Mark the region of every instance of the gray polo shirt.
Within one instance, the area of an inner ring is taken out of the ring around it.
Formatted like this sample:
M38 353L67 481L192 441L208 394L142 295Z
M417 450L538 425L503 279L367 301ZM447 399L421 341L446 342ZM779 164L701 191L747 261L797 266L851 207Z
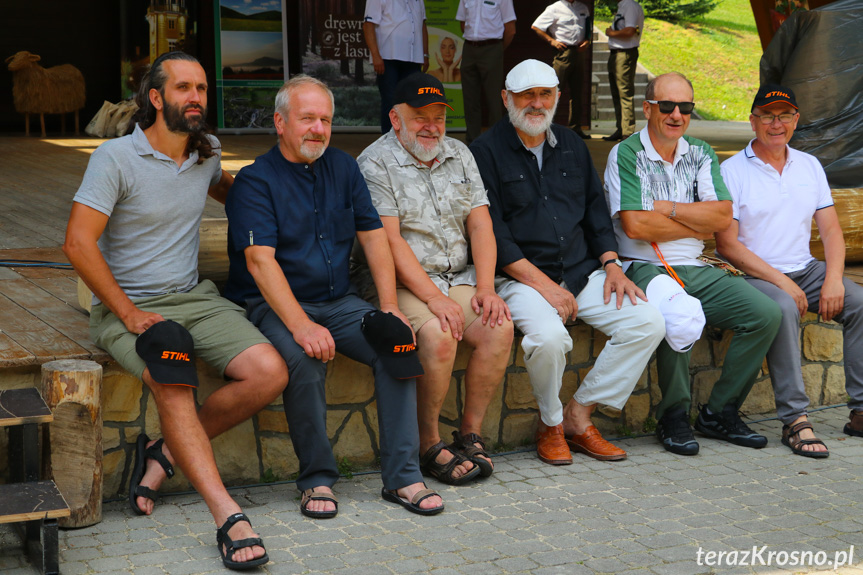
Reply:
M180 167L169 157L153 149L143 131L137 125L133 134L103 143L93 153L74 201L106 214L109 218L98 245L116 281L130 298L143 297L190 290L198 283L197 262L199 243L199 228L209 187L217 183L221 176L219 140L211 136L216 154L198 165L198 153L194 152Z

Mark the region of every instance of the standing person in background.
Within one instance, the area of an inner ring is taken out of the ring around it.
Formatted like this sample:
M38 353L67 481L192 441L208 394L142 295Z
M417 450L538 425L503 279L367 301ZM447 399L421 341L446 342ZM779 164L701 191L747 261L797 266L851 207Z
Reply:
M393 97L396 86L401 79L419 71L425 72L429 65L428 36L425 20L425 6L423 0L367 0L363 28L365 40L371 54L374 70L377 75L377 84L381 99L381 132L385 134L391 129L389 113L393 105Z
M592 26L590 10L587 6L575 0L559 0L548 6L534 22L531 29L558 51L553 61L553 66L561 88L568 87L570 100L568 125L583 139L591 138L581 130L580 119L583 103L581 98L583 85L580 80L584 77L583 61L580 57L579 50L586 48L590 41Z
M635 132L635 114L634 107L635 79L638 56L638 49L644 24L644 12L641 6L633 0L619 0L617 10L612 25L606 29L605 33L608 37L609 56L608 65L608 76L616 119L616 132L602 139L608 141L616 141L627 138Z
M503 84L503 52L511 44L516 32L516 17L512 0L460 0L456 18L460 22L464 40L461 73L465 119L467 131L466 140L468 144L478 137L482 130L482 111L484 102L489 126L493 125L503 116L499 92Z

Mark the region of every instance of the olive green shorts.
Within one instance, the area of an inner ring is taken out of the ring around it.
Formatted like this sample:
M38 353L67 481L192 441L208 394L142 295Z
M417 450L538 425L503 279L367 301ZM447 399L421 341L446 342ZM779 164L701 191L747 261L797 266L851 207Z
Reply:
M192 334L196 355L215 368L223 375L229 363L238 355L253 345L270 342L245 317L245 310L221 296L212 281L204 280L187 293L174 293L134 299L134 304L143 311L159 314L182 325ZM123 322L102 304L94 305L90 314L90 333L94 342L108 353L129 372L140 378L147 366L138 355L135 348L137 336L127 330Z

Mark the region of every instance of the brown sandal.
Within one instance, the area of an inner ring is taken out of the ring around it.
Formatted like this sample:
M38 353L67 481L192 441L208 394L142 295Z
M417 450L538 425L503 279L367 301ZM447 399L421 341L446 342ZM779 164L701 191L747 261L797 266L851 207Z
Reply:
M458 431L453 431L452 434L454 439L453 443L448 446L453 450L457 450L477 467L480 468L480 477L488 477L492 475L494 467L491 461L491 457L487 451L482 437L474 433L470 433L463 435ZM482 447L476 447L477 443Z
M455 467L468 461L462 454L448 446L442 441L440 441L425 452L420 461L420 468L423 473L435 478L443 483L455 486L464 484L474 479L480 472L480 468L476 465L469 471L465 474L459 477L453 477L453 471ZM443 464L436 462L437 455L444 449L450 452L454 456L448 462Z
M316 492L313 487L302 492L302 497L300 506L300 510L302 514L308 517L316 519L326 519L335 517L338 513L338 501L335 495L331 493L321 492ZM330 501L335 505L335 509L328 511L314 511L308 509L308 504L312 501Z
M826 450L826 445L820 439L801 439L799 434L802 430L807 429L814 430L810 422L805 421L792 425L783 425L782 434L782 443L790 448L794 454L814 458L827 458L829 455L829 450L823 451L814 451L802 449L807 445L823 445Z

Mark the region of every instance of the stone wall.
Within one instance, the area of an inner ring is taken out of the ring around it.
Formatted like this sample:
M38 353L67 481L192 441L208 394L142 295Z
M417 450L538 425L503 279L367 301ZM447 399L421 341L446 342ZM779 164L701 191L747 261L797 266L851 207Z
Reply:
M327 377L328 431L337 459L350 469L374 467L378 456L377 415L371 370L341 355L331 363ZM160 436L159 419L149 393L140 382L112 362L104 366L103 395L104 498L125 493L132 464L136 436L144 431L152 438ZM213 441L221 476L227 485L257 483L263 479L290 479L298 469L280 399L259 414ZM490 447L508 449L532 444L538 413L517 337L504 380L490 406L482 433ZM813 406L845 402L841 325L820 322L815 314L806 314L801 329L804 379ZM623 411L600 407L593 420L603 433L615 436L652 430L651 408L660 401L655 359L647 367ZM705 402L719 374L732 333L708 330L693 348L691 367L693 406ZM575 343L568 359L560 397L568 402L608 340L603 334L578 321L569 329ZM458 425L464 398L464 376L469 350L460 348L452 378L452 384L440 417L441 438L448 440ZM742 408L745 413L770 413L776 409L765 363L756 385ZM39 386L39 371L18 370L0 373L0 387ZM201 402L223 382L217 372L200 363L200 386L197 399ZM190 486L180 471L162 487L166 491L188 490ZM6 435L0 432L0 469L4 468Z

